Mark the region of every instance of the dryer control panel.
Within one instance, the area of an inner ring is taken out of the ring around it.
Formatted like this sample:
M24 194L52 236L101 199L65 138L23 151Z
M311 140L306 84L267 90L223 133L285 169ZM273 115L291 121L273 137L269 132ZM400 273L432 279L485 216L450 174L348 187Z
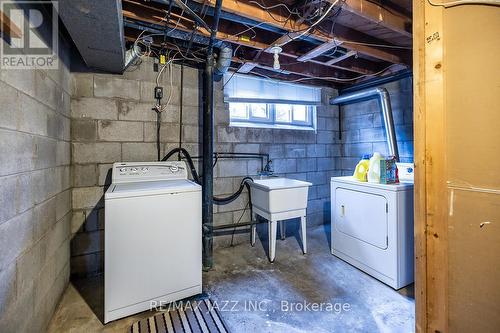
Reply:
M168 180L179 179L188 179L188 169L186 163L183 161L167 161L163 162L118 162L113 164L112 173L112 183L122 183L129 182L148 181Z

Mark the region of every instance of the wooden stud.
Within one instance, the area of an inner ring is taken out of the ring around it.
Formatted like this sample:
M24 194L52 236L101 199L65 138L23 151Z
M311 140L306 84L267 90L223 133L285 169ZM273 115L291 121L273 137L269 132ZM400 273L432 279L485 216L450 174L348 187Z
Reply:
M425 33L424 29L425 21L425 13L423 1L413 1L413 34L414 43L413 56L414 60L413 67L413 101L414 108L413 112L414 122L414 160L415 168L414 191L414 219L415 275L415 319L416 333L425 333L427 328L427 295L426 291L427 273L426 220L426 153L425 149L426 131L426 122L424 102L425 102L425 68L424 63L425 59L424 48L422 44L425 39Z

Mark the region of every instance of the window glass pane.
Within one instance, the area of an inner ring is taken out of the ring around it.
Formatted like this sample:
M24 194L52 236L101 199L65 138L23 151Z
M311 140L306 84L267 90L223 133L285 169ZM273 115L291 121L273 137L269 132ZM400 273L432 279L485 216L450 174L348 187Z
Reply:
M288 123L291 122L291 117L292 105L286 104L276 104L275 107L275 111L276 115L275 115L277 123L278 122L284 122Z
M230 103L229 107L230 111L230 116L231 118L248 119L248 117L247 104L243 103Z
M266 104L262 104L252 103L251 105L250 103L251 117L258 118L266 119L270 117L268 117L267 106Z
M304 122L308 121L307 111L307 107L304 105L294 105L293 108L293 121L297 121Z

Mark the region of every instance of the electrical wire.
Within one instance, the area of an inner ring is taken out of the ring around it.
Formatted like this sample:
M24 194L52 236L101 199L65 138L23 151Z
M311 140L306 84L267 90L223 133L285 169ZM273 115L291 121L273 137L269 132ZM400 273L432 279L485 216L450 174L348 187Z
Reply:
M482 1L454 1L439 3L437 3L431 0L428 0L429 4L433 6L440 6L446 8L448 8L463 5L485 5L500 6L500 1L498 0Z
M326 77L309 77L301 78L293 80L287 80L287 82L299 82L311 80L321 80L337 82L346 82L355 81L365 77L377 76L385 72L389 69L400 64L392 64L387 67L375 73L361 75L353 78L348 78ZM267 79L273 81L281 81L278 79L274 78L267 75L255 72L252 72L254 75L266 78Z
M262 0L262 4L256 1L249 1L249 3L253 3L263 9L268 10L280 7L283 7L291 14L299 15L298 11L294 10L291 10L286 4L280 3L270 6L266 6L264 2Z
M274 46L278 46L280 47L288 43L289 42L299 38L305 35L306 34L317 25L327 16L338 2L340 1L338 0L334 1L321 17L307 28L303 32L296 36L290 37L290 34L295 33L297 32L290 32L286 34L290 39L290 40Z
M385 72L391 68L397 65L399 66L401 64L392 64L382 70L375 73L368 74L364 74L353 78L347 78L349 79L344 78L328 77L312 77L302 78L294 80L288 81L291 82L300 82L304 81L317 79L331 81L335 81L346 82L355 81L365 77L377 76Z
M349 44L362 45L380 47L385 48L404 49L412 50L412 47L410 46L402 46L385 44L369 43L346 40L343 40L342 43L345 44Z
M265 22L261 22L252 26L249 26L245 25L247 28L248 26L248 28L244 30L233 35L234 36L236 37L241 35L248 31L253 30L253 29L265 24L268 24Z

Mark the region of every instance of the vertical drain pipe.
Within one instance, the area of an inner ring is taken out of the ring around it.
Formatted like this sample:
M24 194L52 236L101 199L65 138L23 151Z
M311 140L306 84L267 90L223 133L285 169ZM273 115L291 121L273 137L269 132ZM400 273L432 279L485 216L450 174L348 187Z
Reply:
M346 94L330 99L330 105L341 105L354 103L374 98L378 99L382 114L385 128L388 146L389 154L395 157L398 162L399 160L399 155L396 137L390 97L386 88L376 88L364 90Z
M203 270L210 270L213 266L213 163L212 159L213 153L214 93L214 60L213 47L218 27L221 10L222 0L216 0L213 25L211 32L210 40L207 51L207 57L204 76L204 92L203 115L203 157L202 194L203 246Z

